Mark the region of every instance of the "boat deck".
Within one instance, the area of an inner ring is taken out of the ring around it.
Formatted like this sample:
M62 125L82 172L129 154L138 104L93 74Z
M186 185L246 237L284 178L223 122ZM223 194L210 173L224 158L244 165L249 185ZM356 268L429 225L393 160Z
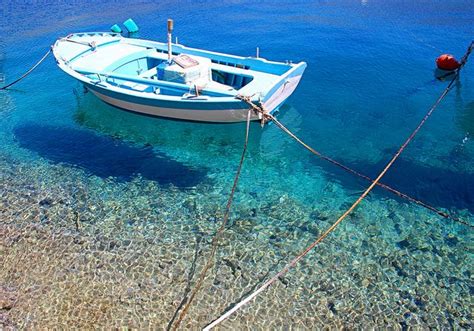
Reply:
M120 43L113 43L101 48L94 52L88 52L78 58L71 64L73 69L82 70L80 69L86 68L90 71L94 71L99 73L104 71L114 63L125 57L133 54L137 54L141 53L145 50L143 47L131 45L118 42Z
M143 57L148 57L163 61L167 59L167 54L160 48L153 48L148 45L141 44L139 40L129 40L116 35L105 33L87 33L83 34L75 34L57 42L68 43L67 47L56 47L59 51L58 56L64 60L72 70L83 73L110 74L127 59L137 59ZM253 70L241 65L237 66L227 65L212 61L210 65L210 69L235 75L248 77L249 83L238 89L220 82L212 81L205 85L204 89L208 88L215 90L219 90L227 95L232 96L237 94L252 95L259 93L263 97L268 90L280 79L280 75L257 70ZM127 87L139 92L149 92L153 89L148 89L145 82L136 83L132 81ZM133 78L151 79L156 74L156 67L139 74L130 76ZM90 42L95 43L95 50L91 50ZM184 88L190 88L185 85L182 84ZM161 45L166 45L161 43L155 43ZM182 47L182 45L176 45Z

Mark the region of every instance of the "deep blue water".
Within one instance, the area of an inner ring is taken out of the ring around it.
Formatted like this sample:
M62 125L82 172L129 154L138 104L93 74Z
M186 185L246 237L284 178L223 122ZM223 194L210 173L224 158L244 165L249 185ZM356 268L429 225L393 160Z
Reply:
M443 53L451 53L460 59L474 36L474 3L470 1L365 1L218 1L104 1L92 4L85 1L46 3L11 1L3 4L0 31L0 72L9 83L40 58L57 38L72 32L108 30L110 26L132 17L140 27L139 37L165 41L167 17L175 20L175 34L181 44L221 52L253 56L258 45L262 57L274 60L307 61L308 67L298 88L278 113L279 120L317 150L371 177L375 177L414 128L448 83L435 79L435 58ZM190 188L202 186L220 193L212 201L222 209L234 175L244 138L244 124L220 125L179 122L139 116L115 109L82 92L82 88L59 69L51 57L33 73L9 91L0 91L0 145L1 167L15 173L14 164L26 167L42 164L45 170L37 181L55 182L53 167L63 166L80 176L111 180L107 186L134 180L155 182L164 189L176 187L185 196ZM382 181L416 198L457 215L472 223L474 209L474 59L472 57L461 73L458 83ZM255 122L251 127L249 149L236 203L259 209L265 202L287 196L304 205L325 207L324 213L334 215L369 184L310 155L273 125L262 128ZM448 233L464 236L470 229L443 219L422 208L414 208L408 218L429 220L433 231L444 235ZM400 199L380 189L375 189L369 198L370 202L361 206L370 223L370 215L384 216L390 224L397 222L385 208L385 202L392 199L403 205ZM383 235L390 244L403 249L400 238L390 232L388 224ZM197 198L207 202L211 193L197 189ZM99 184L88 188L97 192L105 188ZM351 227L339 230L344 234L351 231ZM264 220L270 227L275 219Z

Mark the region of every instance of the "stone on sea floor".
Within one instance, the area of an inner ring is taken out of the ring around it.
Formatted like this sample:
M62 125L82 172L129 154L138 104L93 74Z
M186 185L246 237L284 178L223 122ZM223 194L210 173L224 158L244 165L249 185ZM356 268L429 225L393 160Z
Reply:
M365 278L362 282L362 286L363 286L367 288L370 284L370 280L366 279Z
M187 208L188 210L192 212L196 211L197 207L197 204L195 199L190 197L184 201L183 206Z
M222 259L222 260L226 266L227 266L231 269L233 277L237 277L239 273L240 275L241 269L241 268L236 261L233 261L229 259L225 258Z
M314 236L319 236L320 232L320 231L317 225L311 222L307 222L300 226L300 230L311 233Z
M317 210L316 210L312 212L311 211L310 217L311 219L324 221L328 219L329 217L326 212Z
M16 330L16 329L12 321L7 317L5 313L2 313L0 310L0 330Z
M39 205L43 207L48 207L52 205L53 203L52 199L48 198L45 198L39 201Z
M408 248L410 246L410 242L406 239L402 240L398 242L397 241L397 246L402 249Z
M17 299L17 290L13 287L6 286L4 285L0 285L0 310L9 310L13 308Z
M452 247L458 244L459 242L459 240L454 234L450 233L446 236L445 240L446 244L451 247Z
M426 240L426 238L422 237L417 237L410 235L408 237L402 240L397 242L397 246L401 249L407 249L411 251L418 250L424 252L429 251L433 248L432 247Z

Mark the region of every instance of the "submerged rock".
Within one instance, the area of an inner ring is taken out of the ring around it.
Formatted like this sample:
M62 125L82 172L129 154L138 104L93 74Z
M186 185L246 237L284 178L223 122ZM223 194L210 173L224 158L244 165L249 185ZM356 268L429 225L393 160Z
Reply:
M48 207L52 205L53 203L52 199L46 198L44 199L43 199L39 201L39 205L43 207Z
M459 239L453 234L451 233L446 236L445 241L448 246L452 247L458 244L459 243Z
M8 310L12 309L16 302L17 298L17 292L16 288L2 285L0 285L0 310Z
M404 249L410 247L410 242L406 239L399 241L397 244L398 247L402 249Z

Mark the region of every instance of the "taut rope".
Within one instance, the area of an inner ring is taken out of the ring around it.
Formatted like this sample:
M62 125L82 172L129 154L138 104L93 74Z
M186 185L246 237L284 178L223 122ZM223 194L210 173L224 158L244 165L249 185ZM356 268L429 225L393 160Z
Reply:
M20 77L11 83L7 85L0 88L0 90L4 90L15 84L20 81L27 76L37 67L44 61L51 52L52 50L52 46L51 46L44 56L32 67ZM97 45L93 42L85 42L68 39L68 37L67 37L60 39L65 41L83 45L88 46L94 49Z
M304 142L280 122L272 115L265 111L264 107L259 106L252 102L250 97L238 95L237 97L248 104L257 112L261 113L265 118L274 122L275 124L292 138L313 154L349 172L370 182L374 182L374 180L367 176L335 160L319 152ZM432 211L445 218L449 218L455 221L472 228L474 226L461 219L439 210L432 206L420 200L414 198L391 187L383 183L378 182L377 185L395 194L400 197L422 206Z
M27 76L37 67L44 61L51 52L51 47L42 58L32 67L20 77L11 83L7 85L0 88L0 90L4 90L15 84L20 81Z
M252 110L250 107L247 114L245 141L240 160L235 176L231 192L226 207L222 223L212 240L212 244L211 251L206 264L199 274L199 277L191 293L188 301L185 305L172 329L172 330L176 330L186 315L189 308L194 298L201 288L207 272L212 266L214 262L213 260L217 249L217 245L222 236L229 218L231 207L243 164L248 144L248 140L250 127L250 119Z
M354 210L377 184L393 164L416 135L441 102L449 92L455 81L459 75L459 72L466 62L471 52L474 45L472 41L467 50L460 63L460 67L456 71L455 75L446 88L431 107L415 129L401 146L385 167L376 178L351 206L351 207L344 212L324 233L293 259L282 269L257 289L244 299L235 305L229 310L204 328L205 331L209 330L222 322L248 303L267 288L284 275L293 267L317 245L325 238Z

